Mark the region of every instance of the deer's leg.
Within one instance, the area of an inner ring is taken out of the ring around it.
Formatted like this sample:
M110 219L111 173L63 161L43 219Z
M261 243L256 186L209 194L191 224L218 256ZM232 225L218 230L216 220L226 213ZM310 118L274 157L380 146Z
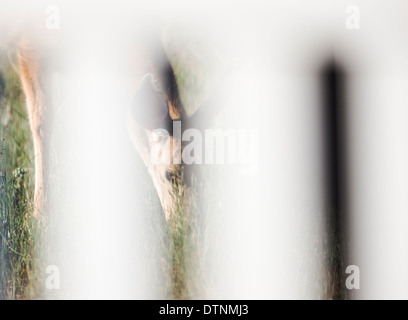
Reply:
M46 105L45 96L41 84L41 62L38 53L33 49L25 47L18 49L18 55L20 71L20 76L24 93L25 94L29 120L33 139L35 163L35 183L34 206L33 213L34 217L39 218L43 215L45 200L45 170L47 169L46 160L46 141L45 137L46 127Z

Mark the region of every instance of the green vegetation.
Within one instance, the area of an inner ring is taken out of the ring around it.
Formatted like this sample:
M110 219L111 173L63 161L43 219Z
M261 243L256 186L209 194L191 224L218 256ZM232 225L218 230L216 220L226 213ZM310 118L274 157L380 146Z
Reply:
M37 224L31 216L34 185L33 152L30 130L25 108L24 99L17 74L7 59L3 58L0 62L0 144L1 148L0 169L0 299L24 299L37 297L38 292L36 284L37 255L40 251L36 239Z
M205 265L208 259L207 252L208 247L209 231L206 227L209 220L216 211L207 200L215 195L206 187L207 183L200 182L193 176L192 180L189 184L188 191L181 192L178 198L175 210L169 221L164 224L163 250L165 259L162 270L165 274L165 291L167 294L167 298L179 300L190 299L202 299L206 297L209 281L206 276ZM211 174L210 170L200 169L205 171L207 179Z
M45 234L44 227L31 217L34 186L34 156L29 125L23 95L17 74L8 58L0 56L0 282L0 299L30 299L42 297L42 293L38 284L41 280L40 269L40 258L46 254L41 245ZM203 270L206 262L207 245L206 241L210 238L206 228L208 220L218 212L211 206L216 198L214 190L209 190L209 183L195 180L191 182L189 197L183 192L177 200L177 207L170 221L166 222L157 201L157 196L152 182L147 183L151 189L151 193L155 199L148 199L152 214L152 224L161 239L159 248L152 248L152 253L160 264L162 274L157 281L159 286L166 294L167 298L184 299L207 298L206 293L211 283ZM207 51L204 55L202 50L192 50L197 45L181 39L179 43L172 42L172 47L168 48L169 54L181 92L181 96L188 114L192 114L211 93L211 89L220 77L224 69L220 67L218 73L205 67L214 63ZM327 270L326 280L320 289L322 296L318 297L328 299L334 298L342 299L347 297L345 292L338 292L339 284L342 280L340 271L344 269L341 250L328 235L324 233L323 256L327 264L321 268ZM305 259L319 259L321 252L307 252ZM211 169L201 168L204 179L211 179ZM315 281L309 275L305 275L305 290ZM150 180L149 176L145 173L146 180ZM320 249L320 242L315 246Z

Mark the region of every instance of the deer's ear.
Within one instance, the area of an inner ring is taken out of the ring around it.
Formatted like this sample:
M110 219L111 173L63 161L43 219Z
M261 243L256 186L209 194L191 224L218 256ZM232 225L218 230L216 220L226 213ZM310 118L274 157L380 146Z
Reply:
M153 77L151 74L146 74L143 78L141 82L140 88L135 95L133 101L131 108L131 115L136 122L142 127L148 130L151 130L159 128L167 128L169 117L169 109L167 101L164 94L157 87Z

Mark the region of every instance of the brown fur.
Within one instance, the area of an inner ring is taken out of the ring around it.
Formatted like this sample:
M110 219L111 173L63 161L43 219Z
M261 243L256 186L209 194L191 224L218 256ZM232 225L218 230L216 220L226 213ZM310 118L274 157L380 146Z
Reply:
M181 141L176 141L172 135L172 120L184 120L184 111L181 104L178 88L174 74L161 43L157 43L153 46L146 46L154 50L149 53L144 49L142 54L137 55L140 59L137 63L138 79L142 78L143 72L151 72L156 83L155 92L149 94L157 95L167 109L164 119L154 120L155 115L149 115L149 109L139 111L143 114L148 114L141 119L136 119L130 111L128 118L128 126L130 135L134 145L146 166L159 196L166 218L169 219L175 207L177 198L185 191L184 183L181 179L181 165L175 164L168 164L155 165L150 162L149 155L154 143L151 130L158 128L165 128L171 133L166 143L171 145L171 161L177 154L177 150L182 148ZM45 199L47 194L46 185L46 174L49 169L47 160L48 156L48 139L50 128L50 116L53 107L48 96L47 83L44 76L46 65L44 61L44 53L38 46L34 45L35 41L25 39L19 41L17 45L17 52L22 86L26 98L26 102L34 144L35 158L35 182L34 209L33 214L37 219L44 215ZM154 128L147 125L150 120L154 124ZM143 108L155 107L151 106L139 106ZM172 179L167 179L170 174Z
M45 133L47 125L46 116L46 106L43 89L41 85L40 77L41 71L41 60L38 51L27 42L21 41L18 46L17 51L20 72L20 76L22 84L23 90L25 94L29 120L33 138L35 158L35 184L34 207L33 215L38 219L42 214L44 209L45 183L46 157L45 153L46 149L46 144Z
M158 82L165 87L163 101L153 100L153 105L140 106L143 108L155 107L159 108L161 104L167 105L166 115L162 115L163 109L154 115L158 120L152 119L153 126L146 126L150 119L145 119L141 124L140 119L136 119L132 109L139 106L132 106L129 112L128 119L128 128L130 136L135 147L147 168L159 196L165 216L167 220L172 216L182 194L190 192L182 179L182 165L177 163L181 162L180 156L182 149L182 143L173 136L172 127L172 121L184 121L184 115L175 78L169 62L167 69L159 73L160 78ZM156 142L153 136L153 130L160 128L167 130L170 133L164 145L163 152L171 152L167 156L170 160L170 164L155 164L150 161L150 153ZM157 94L153 90L143 94L149 96ZM146 109L143 113L150 111ZM159 91L161 88L155 89Z

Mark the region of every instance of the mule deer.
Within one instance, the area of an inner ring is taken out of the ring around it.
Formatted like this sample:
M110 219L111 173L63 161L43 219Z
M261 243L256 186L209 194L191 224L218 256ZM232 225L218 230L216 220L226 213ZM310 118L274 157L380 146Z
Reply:
M170 218L178 204L179 197L184 197L184 203L188 203L191 199L191 177L199 173L193 164L186 164L182 158L183 151L185 144L181 137L181 133L190 128L203 132L219 112L226 98L224 85L228 85L226 72L222 72L222 80L213 88L210 98L201 104L196 112L188 117L181 101L179 89L173 69L162 44L156 42L152 63L149 72L142 77L133 104L129 109L128 120L128 130L134 146L137 150L148 170L158 194L167 220ZM159 143L162 161L156 164L151 158L152 149ZM159 138L156 134L156 129L163 129L166 134ZM172 124L178 121L178 126ZM180 131L174 133L174 128Z
M188 184L190 180L192 168L183 166L180 156L183 146L181 139L173 135L173 121L180 121L183 130L189 127L202 125L207 114L213 117L216 110L203 106L192 117L187 117L182 104L178 86L174 72L161 40L157 39L145 41L137 50L136 57L136 80L139 84L137 88L132 88L135 94L127 116L127 125L129 134L134 146L144 163L152 179L160 200L166 219L170 218L177 204L177 200L182 194L186 195L190 192ZM35 177L34 216L38 218L44 210L45 196L45 176L48 169L47 159L48 141L48 133L52 125L47 115L52 114L52 109L44 69L50 67L45 62L47 57L38 46L25 38L17 44L17 52L21 82L26 98L27 107L34 144L35 156ZM170 159L169 163L154 164L150 158L150 153L157 140L153 129L161 129L168 131L170 135L160 142L164 146L163 152L171 152L165 156Z
M166 219L169 219L173 212L178 198L188 190L183 180L183 168L180 157L183 143L172 134L173 121L184 121L186 117L181 101L179 91L174 73L170 63L164 53L161 49L161 57L156 57L162 61L155 61L150 72L143 76L141 80L139 89L135 97L133 105L130 107L128 117L128 130L134 146L140 155L152 179L160 200ZM170 133L161 144L165 146L162 150L162 152L170 151L170 155L166 155L170 163L162 163L156 164L151 161L150 154L153 147L157 140L153 131L160 128Z

